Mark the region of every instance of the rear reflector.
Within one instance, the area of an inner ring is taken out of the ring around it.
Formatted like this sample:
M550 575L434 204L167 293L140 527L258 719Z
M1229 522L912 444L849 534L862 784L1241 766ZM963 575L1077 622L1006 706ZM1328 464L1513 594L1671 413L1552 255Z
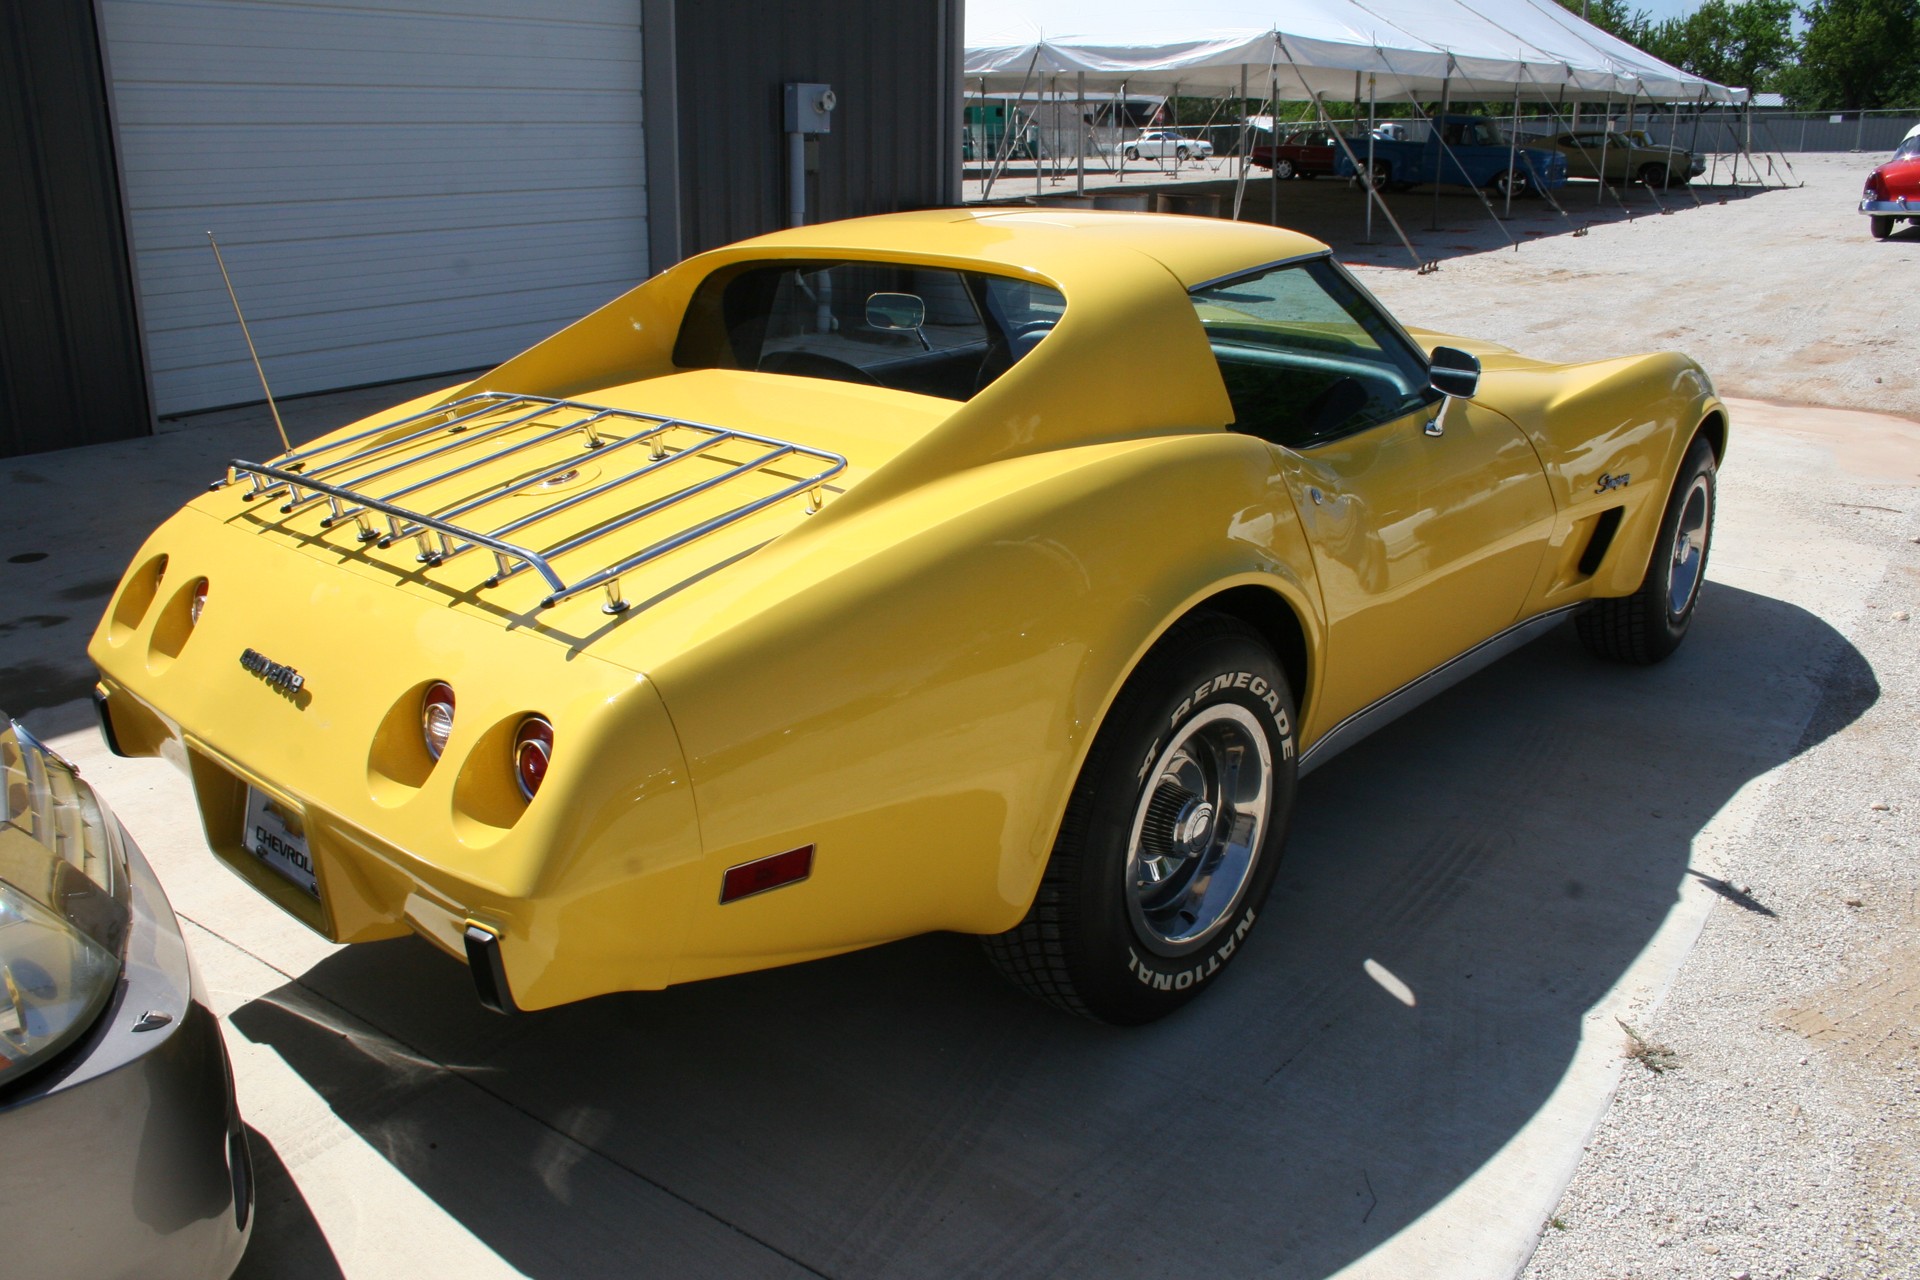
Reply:
M726 871L720 900L723 904L807 879L810 874L815 846L809 845L800 848L733 867Z

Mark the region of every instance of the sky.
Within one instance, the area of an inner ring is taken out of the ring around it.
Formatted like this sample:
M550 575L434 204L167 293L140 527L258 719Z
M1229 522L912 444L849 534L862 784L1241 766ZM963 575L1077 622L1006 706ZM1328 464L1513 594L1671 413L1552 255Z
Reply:
M1656 21L1683 16L1690 13L1699 7L1700 0L1629 0L1631 7L1648 11Z

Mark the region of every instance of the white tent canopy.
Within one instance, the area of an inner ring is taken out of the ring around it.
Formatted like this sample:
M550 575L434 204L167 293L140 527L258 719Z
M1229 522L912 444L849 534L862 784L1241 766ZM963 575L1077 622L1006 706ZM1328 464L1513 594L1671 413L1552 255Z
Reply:
M1167 86L1198 95L1230 95L1246 84L1253 95L1264 97L1275 82L1281 99L1305 99L1315 92L1343 100L1356 97L1356 73L1374 75L1379 98L1438 97L1445 81L1456 99L1596 100L1611 96L1657 102L1745 102L1748 90L1721 86L1668 65L1579 18L1552 0L1264 0L1189 0L1175 8L1160 0L967 0L966 69L968 80L996 91L1012 91L1084 75L1086 88Z

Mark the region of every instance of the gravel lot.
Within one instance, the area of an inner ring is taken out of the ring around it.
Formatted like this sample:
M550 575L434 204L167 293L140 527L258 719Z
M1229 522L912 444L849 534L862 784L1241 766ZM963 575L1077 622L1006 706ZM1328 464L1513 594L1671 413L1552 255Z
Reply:
M1795 175L1805 187L1738 193L1701 189L1702 208L1685 193L1664 196L1670 215L1652 213L1644 191L1628 201L1638 216L1626 220L1618 208L1580 238L1560 231L1567 221L1594 216L1592 184L1570 184L1566 220L1536 203L1512 225L1524 242L1518 251L1483 251L1445 261L1438 272L1422 276L1402 268L1404 249L1361 256L1335 244L1373 290L1410 323L1492 339L1545 359L1576 359L1657 349L1682 349L1707 367L1723 395L1920 415L1920 227L1905 224L1889 242L1874 243L1854 204L1877 157L1823 154L1791 157ZM1477 234L1478 240L1444 238L1441 244L1502 242L1471 195L1448 195L1442 221ZM1425 228L1433 203L1430 192L1418 190L1394 198L1404 224L1427 253L1437 250Z
M1920 872L1914 760L1920 756L1920 649L1911 617L1920 598L1920 433L1901 445L1847 417L1793 409L1736 422L1731 469L1749 484L1739 453L1757 442L1742 425L1787 429L1840 464L1822 497L1848 537L1892 549L1892 562L1855 619L1829 618L1859 652L1836 657L1804 753L1766 779L1759 819L1716 868L1722 895L1670 994L1634 1028L1653 1054L1620 1035L1629 1063L1614 1101L1525 1274L1528 1280L1610 1277L1920 1277ZM1725 394L1809 405L1850 406L1920 418L1920 227L1875 245L1851 204L1872 158L1823 154L1793 158L1802 187L1622 222L1449 261L1434 275L1356 265L1370 287L1410 322L1491 337L1543 358L1575 357L1677 346L1702 361ZM1846 726L1826 737L1821 716Z
M1920 602L1920 430L1895 448L1856 435L1816 430L1820 414L1797 410L1779 416L1798 425L1800 439L1747 434L1736 447L1830 449L1842 468L1819 496L1832 514L1830 535L1887 560L1856 617L1828 619L1847 639L1817 675L1823 692L1797 757L1764 778L1751 829L1713 854L1719 900L1668 996L1629 1024L1649 1049L1620 1034L1625 1065L1620 1087L1524 1275L1530 1280L1592 1280L1597 1277L1914 1277L1920 1274L1920 882L1913 761L1920 750L1920 653L1911 616ZM1733 454L1729 465L1744 485L1763 484ZM1762 502L1806 495L1797 481L1794 494L1748 494Z

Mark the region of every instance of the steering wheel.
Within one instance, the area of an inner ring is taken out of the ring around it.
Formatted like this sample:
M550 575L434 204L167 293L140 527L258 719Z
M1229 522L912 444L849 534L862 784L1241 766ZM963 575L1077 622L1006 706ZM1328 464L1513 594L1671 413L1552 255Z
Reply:
M1052 319L1037 319L1009 326L1009 343L1014 359L1019 359L1029 352L1055 327L1056 321Z
M849 382L862 385L881 386L879 380L866 370L849 362L811 352L797 351L776 351L765 354L756 365L756 371Z

